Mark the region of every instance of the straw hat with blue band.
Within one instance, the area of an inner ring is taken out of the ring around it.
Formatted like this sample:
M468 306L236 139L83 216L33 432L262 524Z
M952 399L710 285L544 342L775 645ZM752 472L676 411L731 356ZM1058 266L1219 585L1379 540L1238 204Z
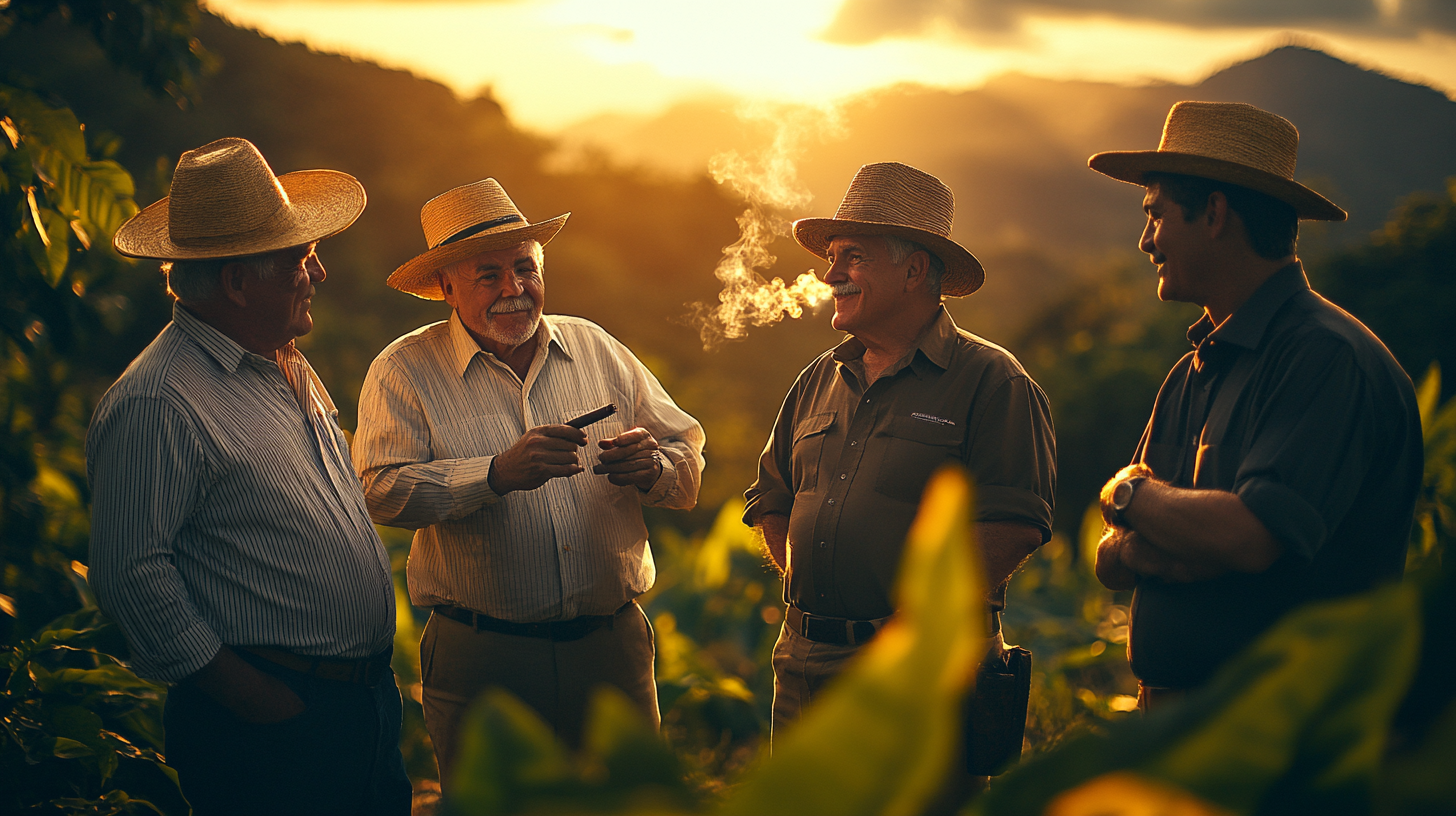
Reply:
M531 239L545 245L556 235L569 217L569 212L548 220L532 224L526 219L495 179L487 179L458 187L429 200L421 209L421 222L429 250L397 268L386 280L389 286L424 299L440 300L444 298L436 272L442 268L485 252L514 247Z
M258 255L322 240L351 226L367 204L363 186L350 174L329 170L298 171L277 177L254 145L242 138L225 138L183 153L174 172L169 195L133 216L114 234L113 245L121 255L162 260L198 260Z
M1176 103L1168 113L1159 147L1152 151L1117 151L1098 153L1088 159L1089 168L1120 181L1143 186L1145 173L1154 172L1187 175L1229 183L1257 191L1293 206L1299 219L1345 221L1348 213L1322 196L1294 180L1299 134L1294 125L1284 118L1246 103L1184 101Z

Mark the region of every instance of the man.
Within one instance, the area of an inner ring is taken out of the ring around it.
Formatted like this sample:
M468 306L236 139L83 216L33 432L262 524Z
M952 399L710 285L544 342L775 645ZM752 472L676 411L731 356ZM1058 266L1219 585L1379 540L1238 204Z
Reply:
M570 213L535 224L528 222L495 180L488 179L448 191L425 204L420 214L429 250L394 271L388 285L423 298L447 301L453 310L449 319L409 333L386 348L372 364L363 387L354 459L375 522L416 529L407 572L412 604L434 609L422 637L423 705L443 784L452 779L459 724L471 700L487 687L503 687L530 705L568 742L578 742L591 691L603 684L620 688L654 726L658 724L652 632L634 599L653 585L655 573L641 505L691 509L699 490L704 433L627 348L595 324L576 317L544 315L544 246L560 230ZM610 404L617 413L592 424L565 422ZM597 454L588 474L581 448Z
M330 396L293 341L312 330L311 296L326 275L315 251L318 242L347 228L365 207L365 191L352 176L324 169L276 176L251 142L224 138L181 155L168 196L142 211L117 231L113 244L124 255L162 260L176 301L172 320L103 397L90 428L86 453L93 498L90 579L102 608L118 622L130 643L137 673L173 684L165 705L166 754L195 813L408 814L411 792L399 748L401 698L389 667L395 615L389 560L371 524Z
M1054 437L1047 398L1010 353L957 327L942 305L942 296L968 296L984 282L980 262L951 238L953 193L935 177L900 163L864 165L856 174L835 217L795 221L794 236L805 249L831 263L822 279L834 288L834 328L852 335L806 367L788 394L762 456L757 481L748 489L745 522L761 529L774 564L784 572L787 619L774 651L773 733L789 725L894 611L890 595L903 544L932 471L951 461L963 464L977 481L977 531L987 571L993 637L997 637L1007 578L1050 534L1055 473Z
M1187 332L1194 349L1170 371L1133 461L1103 489L1103 511L1108 524L1098 550L1096 575L1110 589L1136 589L1131 614L1129 654L1145 712L1198 687L1288 610L1304 602L1354 593L1400 575L1423 463L1420 421L1411 381L1379 340L1354 318L1310 290L1295 250L1298 219L1344 220L1346 212L1293 179L1299 133L1288 121L1250 105L1181 101L1171 109L1158 150L1102 153L1088 160L1094 171L1145 187L1146 225L1138 245L1157 266L1159 299L1196 303L1205 313Z

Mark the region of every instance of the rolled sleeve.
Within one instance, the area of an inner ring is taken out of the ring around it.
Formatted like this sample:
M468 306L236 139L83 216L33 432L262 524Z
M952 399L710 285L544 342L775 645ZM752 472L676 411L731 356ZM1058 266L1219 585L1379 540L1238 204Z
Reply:
M1245 454L1240 460L1233 491L1291 554L1310 561L1349 512L1373 460L1376 446L1370 390L1350 347L1333 337L1297 345L1278 366L1279 374L1258 401Z
M1041 389L1024 374L1009 378L986 398L973 404L970 426L972 430L965 463L977 481L977 521L1009 521L1029 524L1041 529L1043 543L1050 539L1056 474L1055 438L1049 403Z
M411 381L390 359L379 359L371 366L361 391L359 407L359 425L352 449L353 464L361 480L369 513L374 523L413 529L464 517L488 504L500 502L500 497L488 485L488 475L493 456L432 460L429 424Z
M169 682L180 681L204 667L221 649L222 641L196 608L175 565L174 541L205 488L208 473L204 451L187 419L172 406L159 399L134 397L103 405L87 441L88 475L92 490L92 517L89 579L102 610L118 622L131 647L133 667L142 676Z

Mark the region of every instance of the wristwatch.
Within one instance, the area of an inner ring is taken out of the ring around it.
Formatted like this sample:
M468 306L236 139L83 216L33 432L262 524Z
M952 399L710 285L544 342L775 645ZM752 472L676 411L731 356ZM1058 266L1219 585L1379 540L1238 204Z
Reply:
M1138 486L1148 477L1140 475L1134 475L1121 480L1113 486L1108 506L1111 512L1107 521L1115 526L1124 527L1128 526L1124 513L1133 500Z

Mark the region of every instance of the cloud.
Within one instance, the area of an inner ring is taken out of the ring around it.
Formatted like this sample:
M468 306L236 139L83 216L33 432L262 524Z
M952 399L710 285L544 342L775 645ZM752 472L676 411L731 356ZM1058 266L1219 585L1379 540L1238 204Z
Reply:
M1029 13L1070 14L1109 14L1136 20L1191 25L1248 26L1299 26L1368 27L1407 32L1424 27L1456 32L1456 4L1449 0L847 0L823 36L828 41L855 44L872 42L889 36L919 33L932 23L946 23L966 33L993 37L1016 33L1022 17Z

